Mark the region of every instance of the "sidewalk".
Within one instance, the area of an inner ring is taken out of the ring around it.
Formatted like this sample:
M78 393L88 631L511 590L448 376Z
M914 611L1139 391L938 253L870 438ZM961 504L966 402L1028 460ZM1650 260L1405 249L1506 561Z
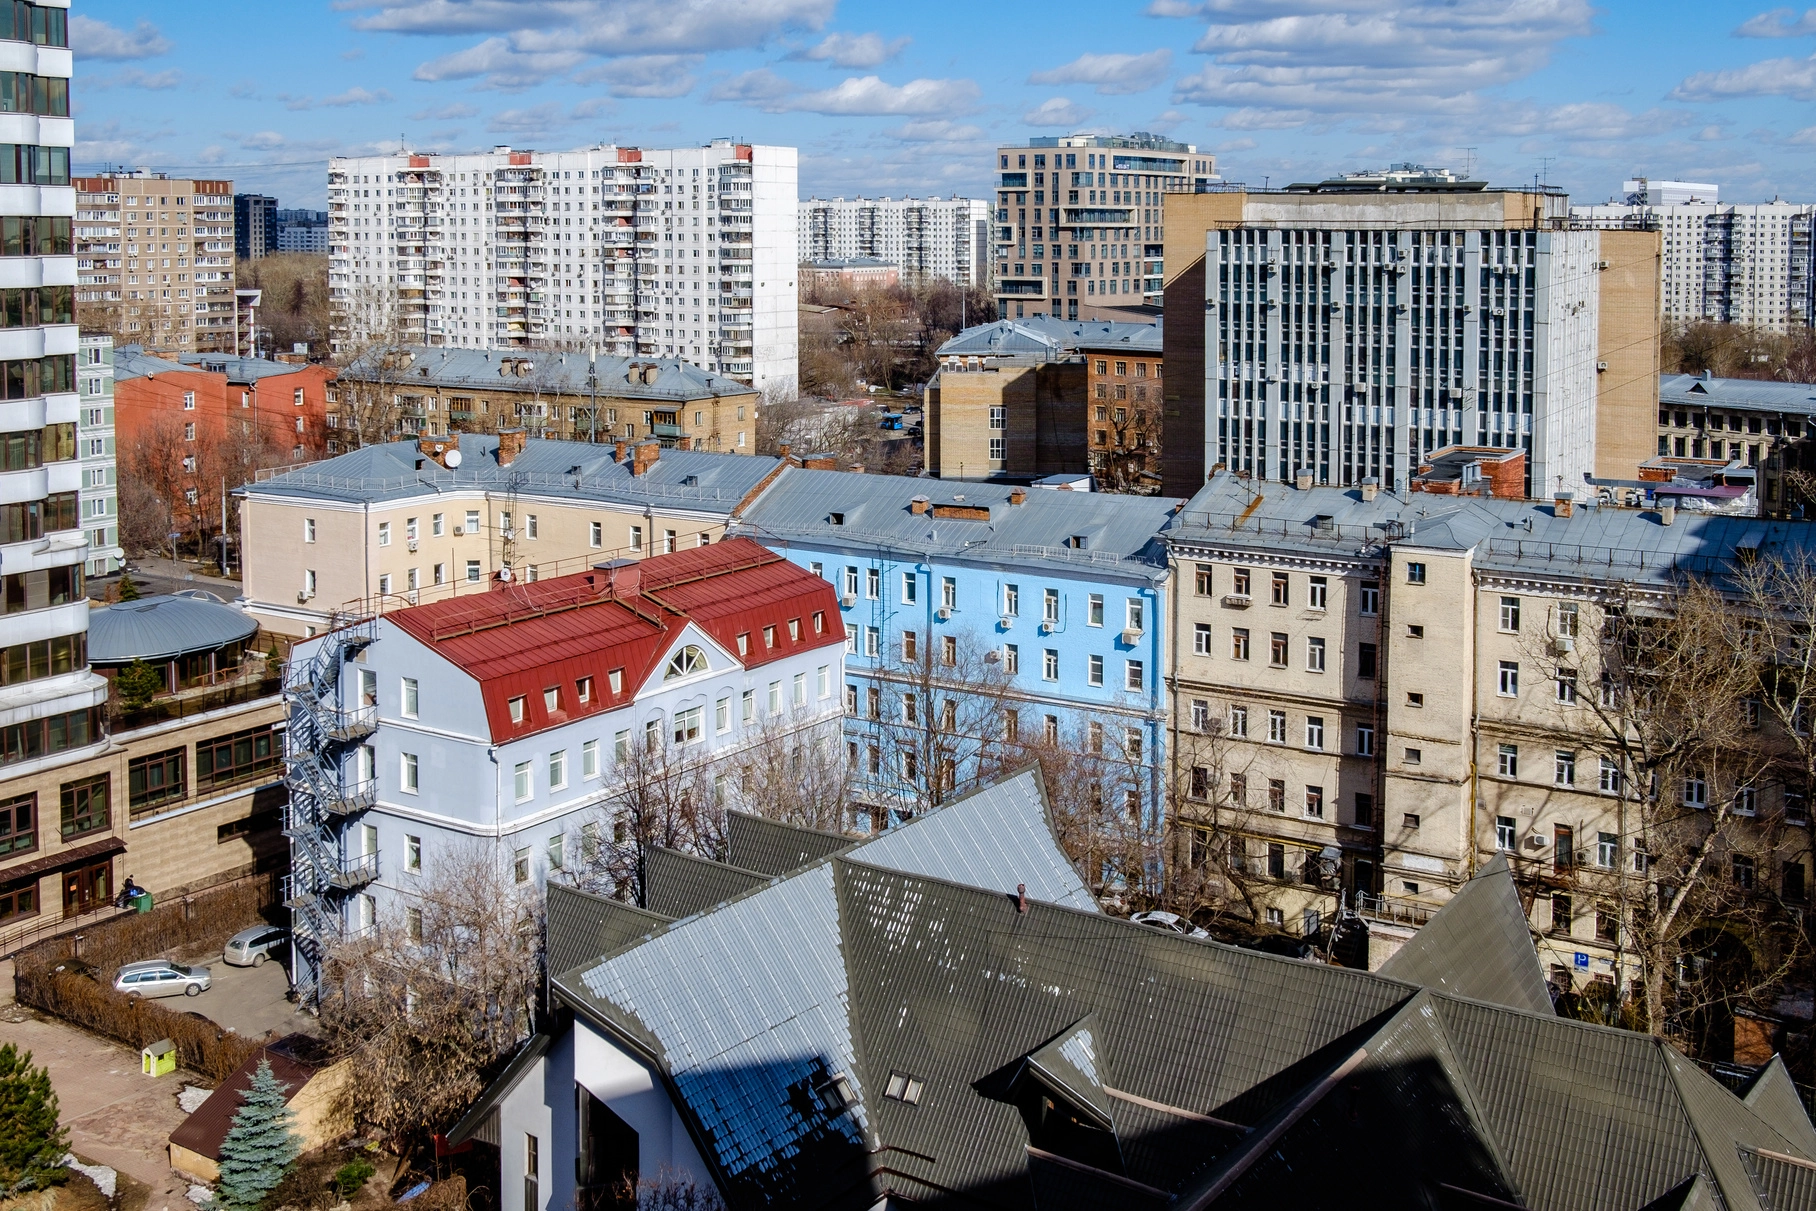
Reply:
M12 963L0 963L0 1039L32 1052L33 1062L48 1069L59 1102L61 1122L68 1128L72 1151L116 1169L151 1188L145 1211L192 1211L186 1197L189 1183L168 1169L167 1137L185 1118L175 1099L185 1075L182 1071L157 1079L141 1075L139 1054L123 1046L21 1008L13 1003Z

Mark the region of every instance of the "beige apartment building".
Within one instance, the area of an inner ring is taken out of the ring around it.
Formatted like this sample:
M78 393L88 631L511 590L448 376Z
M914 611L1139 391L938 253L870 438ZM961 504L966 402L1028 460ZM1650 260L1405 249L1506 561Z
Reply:
M1677 573L1741 542L1751 519L1465 496L1393 495L1368 482L1351 489L1277 483L1220 471L1183 509L1165 536L1176 570L1172 748L1191 793L1180 820L1198 831L1195 852L1230 892L1245 887L1274 924L1313 933L1343 906L1360 911L1383 937L1418 926L1498 851L1511 859L1546 964L1560 984L1614 979L1616 962L1635 963L1622 941L1617 889L1644 870L1635 822L1622 804L1622 776L1595 752L1596 723L1581 698L1600 682L1587 637L1599 634L1599 608L1613 593L1669 584ZM1771 852L1746 874L1794 907L1807 903L1810 855L1806 803L1778 786L1760 786L1746 830L1773 829ZM1808 541L1795 529L1752 541Z
M159 353L235 351L234 207L232 181L180 179L141 170L134 173L76 178L76 250L80 274L76 305L82 325L112 332L119 343L137 343Z
M242 604L265 629L287 636L314 635L339 615L377 612L584 570L612 559L633 559L716 542L783 464L774 458L663 447L655 440L598 444L529 438L517 429L495 434L466 434L369 446L305 467L272 475L238 489L244 567Z

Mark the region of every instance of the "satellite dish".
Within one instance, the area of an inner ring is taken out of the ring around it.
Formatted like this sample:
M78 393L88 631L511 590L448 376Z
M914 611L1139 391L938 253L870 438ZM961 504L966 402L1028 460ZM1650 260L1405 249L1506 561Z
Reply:
M458 449L448 450L445 456L445 464L450 468L457 468L461 462L461 454Z

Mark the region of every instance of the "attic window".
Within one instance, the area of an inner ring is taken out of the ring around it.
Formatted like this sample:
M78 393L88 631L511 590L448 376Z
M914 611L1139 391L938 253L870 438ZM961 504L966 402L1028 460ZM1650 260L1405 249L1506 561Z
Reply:
M615 696L621 693L623 688L623 669L615 669L608 672L608 684L610 692Z
M698 646L688 645L672 658L664 675L664 681L707 671L709 666L704 653Z
M684 486L695 487L699 485L699 477L694 474L690 474L684 477L683 482Z
M794 618L788 621L788 626L789 636L791 641L799 641L801 637L800 619Z
M893 1070L889 1075L885 1091L885 1097L912 1105L918 1105L924 1085L921 1080Z
M561 708L559 687L545 688L544 696L545 711L551 713L558 712Z
M1087 544L1086 536L1082 535L1073 535L1068 538L1066 545L1072 549L1085 549Z
M737 647L738 653L741 657L747 655L749 650L749 633L740 633L737 637Z
M521 696L510 698L508 704L511 723L520 724L524 721L525 713L525 699Z
M774 649L776 641L776 628L772 625L766 625L763 629L765 644L766 649Z
M816 611L813 616L814 630L816 634L824 632L824 611Z
M593 690L593 679L589 677L578 678L576 683L577 701L582 704L592 702Z
M836 526L842 526L845 524L844 519L844 514L841 512L833 512L829 514L829 524Z
M847 1075L842 1073L835 1073L816 1089L823 1103L828 1110L836 1113L856 1104L856 1095Z

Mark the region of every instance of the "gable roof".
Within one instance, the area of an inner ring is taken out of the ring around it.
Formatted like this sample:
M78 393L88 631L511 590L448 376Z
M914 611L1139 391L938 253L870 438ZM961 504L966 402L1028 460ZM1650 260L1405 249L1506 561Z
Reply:
M404 346L358 360L340 372L343 379L379 381L400 391L429 387L584 396L589 390L589 369L595 369L600 392L616 399L631 398L673 405L694 400L757 395L754 387L679 359L601 355L592 360L585 354L538 350L525 352L444 347ZM408 357L408 364L379 369L377 357L390 357L395 364ZM633 367L654 369L653 382L631 372ZM522 376L514 372L518 363L528 364Z
M546 969L553 974L565 973L577 965L614 952L672 919L620 901L555 882L548 883L545 895L545 943Z
M645 851L643 863L644 900L649 911L672 920L702 912L769 881L769 876L673 849L651 847Z
M1474 877L1464 884L1437 915L1382 964L1380 974L1468 998L1544 1014L1552 1011L1553 1003L1506 855L1496 854Z
M844 643L825 619L836 618L837 600L830 584L747 538L725 542L547 580L524 583L386 613L378 625L398 627L479 682L493 741L502 742L624 706L659 672L658 666L689 623L699 626L746 668L755 668L796 653ZM512 721L510 701L522 697L522 721ZM577 684L590 677L590 700L581 703ZM549 709L543 693L551 687L559 691L555 709ZM739 634L750 636L745 654L737 656ZM613 671L621 673L616 691L610 682Z
M769 819L748 813L734 811L728 813L726 859L730 864L773 876L784 875L813 861L847 849L858 843L858 839Z
M1804 1156L1816 1161L1816 1126L1812 1126L1808 1113L1782 1058L1776 1055L1756 1074L1743 1096L1744 1101L1786 1132Z

